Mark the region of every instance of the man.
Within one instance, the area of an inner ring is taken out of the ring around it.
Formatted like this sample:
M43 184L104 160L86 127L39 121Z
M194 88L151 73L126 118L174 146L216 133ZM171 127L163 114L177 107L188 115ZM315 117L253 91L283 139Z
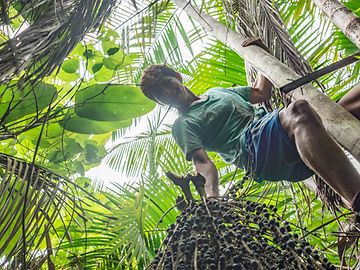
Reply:
M347 110L352 114L358 119L360 120L360 84L358 84L354 87L338 101L338 104L345 108Z
M192 160L198 173L202 174L206 178L205 190L208 197L215 197L219 195L218 180L218 173L213 163L208 157L206 150L219 153L223 159L245 169L258 181L266 180L271 181L287 180L297 182L305 179L316 173L323 179L338 193L349 202L349 206L355 211L359 211L360 205L360 176L346 156L324 128L318 115L305 100L299 100L292 103L286 108L269 113L251 104L264 102L271 97L272 82L260 74L252 87L239 87L228 89L216 88L208 90L203 96L197 96L182 84L182 77L179 73L164 65L152 65L145 70L142 77L141 87L144 94L149 98L160 104L165 104L176 108L181 114L172 127L173 136L188 160ZM263 46L256 40L249 40L242 46L256 45Z

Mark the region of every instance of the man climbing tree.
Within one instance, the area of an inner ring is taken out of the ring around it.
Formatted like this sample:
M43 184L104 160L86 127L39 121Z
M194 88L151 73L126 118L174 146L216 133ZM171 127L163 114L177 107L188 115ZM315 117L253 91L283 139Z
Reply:
M172 127L173 136L188 160L192 160L198 173L202 174L206 180L205 189L208 197L219 196L218 179L218 173L213 163L206 154L206 150L217 152L226 161L244 169L257 181L278 181L285 180L294 182L301 181L316 173L321 177L338 193L347 200L352 210L358 212L360 208L360 176L342 150L326 131L318 115L305 100L298 100L283 109L268 113L262 109L251 105L269 100L271 96L272 83L260 74L252 87L238 87L226 89L218 88L211 89L201 96L197 96L182 84L182 77L179 73L164 65L152 65L143 72L141 84L142 91L149 98L160 104L168 105L177 109L181 114ZM260 39L250 39L244 42L243 46L256 45L266 49ZM345 108L350 105L344 102Z
M360 84L358 84L353 88L345 95L339 100L338 104L345 108L347 110L352 114L358 119L360 120Z

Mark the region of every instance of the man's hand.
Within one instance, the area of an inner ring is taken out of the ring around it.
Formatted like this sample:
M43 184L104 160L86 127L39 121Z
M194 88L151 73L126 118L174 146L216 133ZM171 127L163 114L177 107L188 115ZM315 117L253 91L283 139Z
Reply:
M253 45L257 46L263 49L268 52L269 52L269 50L268 48L264 43L261 38L257 37L251 37L253 38L249 38L245 40L242 44L243 47L245 47Z
M219 184L218 173L215 166L211 160L208 157L204 149L196 149L193 154L192 157L193 164L195 165L196 171L196 172L201 174L206 180L205 186L205 190L207 197L218 197L219 195Z

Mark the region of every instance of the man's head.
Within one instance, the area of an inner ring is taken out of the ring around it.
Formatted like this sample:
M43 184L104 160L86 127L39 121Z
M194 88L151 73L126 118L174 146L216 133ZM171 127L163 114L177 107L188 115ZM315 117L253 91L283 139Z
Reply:
M183 86L182 81L182 75L171 68L165 65L152 65L144 70L141 80L141 89L145 96L154 101L158 103L163 104L170 105L175 107L179 107L179 101L186 95L187 89Z

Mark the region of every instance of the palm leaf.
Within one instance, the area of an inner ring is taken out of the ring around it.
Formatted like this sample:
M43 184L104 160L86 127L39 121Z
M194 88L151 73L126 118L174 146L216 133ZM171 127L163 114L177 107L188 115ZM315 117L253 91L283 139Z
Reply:
M0 212L1 220L0 233L1 237L0 246L0 256L6 259L1 262L2 269L17 269L26 262L27 269L38 269L42 266L34 263L36 261L51 264L51 258L41 250L48 246L49 233L53 234L57 232L59 220L66 233L74 217L82 217L84 204L83 200L74 199L79 192L86 194L81 188L70 181L44 168L7 155L0 154L0 168L2 179L0 183L0 193L2 197L0 204ZM58 235L60 241L66 234ZM69 220L65 221L65 215Z
M20 12L18 16L23 16L27 22L28 26L25 30L11 38L6 42L0 45L0 77L2 81L9 80L19 74L25 72L22 76L25 81L33 77L40 79L48 75L58 67L79 41L83 39L86 33L95 27L99 26L108 15L111 9L115 5L115 0L99 0L89 1L85 0L43 1L39 5L38 1L28 1L20 8ZM8 2L3 12L10 8L10 4L14 4L17 2Z
M333 26L330 20L323 16L313 3L309 0L301 0L300 3L279 0L275 2L279 5L280 12L294 43L300 52L315 69L332 63L347 55L354 53L357 49L342 33ZM325 85L326 93L336 101L355 85L359 82L358 76L360 64L354 64L337 71L329 75L319 79L322 85ZM346 5L355 12L358 5L356 0L347 1Z
M210 39L208 43L204 47L204 51L195 56L185 69L181 71L190 77L187 83L189 86L195 93L200 94L209 88L214 87L230 87L234 85L247 85L244 65L244 61L235 52L216 40Z
M176 161L164 158L165 157L160 158L161 154L167 152L171 152L170 157L175 158L180 157L172 151L178 151L178 147L174 147L175 143L171 135L169 127L164 126L162 122L166 112L161 109L153 112L153 115L148 118L147 130L135 136L128 138L125 137L122 142L118 143L111 148L104 161L108 166L116 171L123 173L125 177L138 178L146 172L151 175L156 174L159 165L164 168L171 167L171 165L166 166L165 164L169 164L171 162L178 164L179 160ZM181 153L180 160L183 156Z
M61 249L68 250L74 248L80 249L86 246L92 246L91 250L69 257L70 261L70 266L76 266L83 265L88 269L96 269L100 266L104 269L115 269L125 267L136 269L144 269L155 255L155 250L159 248L164 237L166 228L175 221L178 212L172 208L175 201L176 193L174 188L170 185L169 180L164 180L156 178L147 178L139 184L120 185L116 184L111 190L100 192L105 196L107 201L105 209L88 209L92 222L87 231L87 238L78 238L71 242L67 242L62 245ZM81 232L77 227L73 226L71 230ZM166 216L162 215L167 211Z
M260 37L268 47L270 52L279 60L286 64L300 75L304 75L310 71L311 71L311 67L306 62L292 42L289 34L287 31L274 2L270 0L235 0L225 2L226 13L238 30L242 32L245 36L252 37ZM253 67L248 67L248 76L250 83L253 83L255 79Z

